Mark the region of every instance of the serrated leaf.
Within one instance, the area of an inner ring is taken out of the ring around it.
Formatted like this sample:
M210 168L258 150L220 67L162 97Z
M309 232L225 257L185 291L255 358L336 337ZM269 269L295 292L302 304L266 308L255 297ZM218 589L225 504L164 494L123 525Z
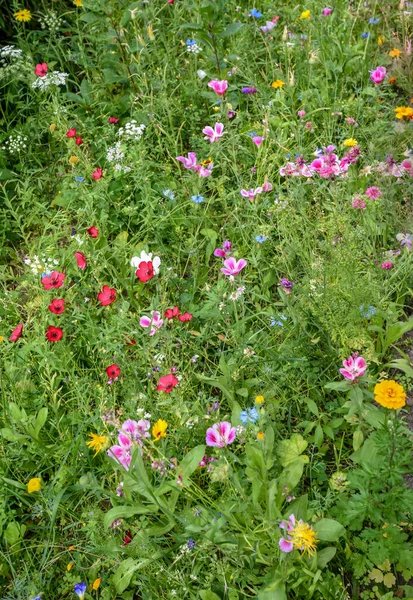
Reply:
M235 34L238 33L243 26L243 23L236 22L229 24L218 36L218 38L225 38Z
M299 457L308 462L308 457L304 456L301 456L304 451L308 445L307 441L299 434L294 434L288 439L284 440L279 443L278 450L278 454L280 458L280 462L282 466L286 466L294 461Z
M382 582L384 577L382 572L379 569L375 568L371 571L370 571L368 575L370 580L380 583Z
M386 573L386 574L383 579L383 582L386 587L389 588L393 587L396 583L396 579L393 573Z

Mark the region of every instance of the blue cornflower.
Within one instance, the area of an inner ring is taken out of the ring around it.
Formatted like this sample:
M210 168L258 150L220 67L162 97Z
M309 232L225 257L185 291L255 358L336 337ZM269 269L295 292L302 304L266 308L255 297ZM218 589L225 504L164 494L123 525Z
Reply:
M191 538L189 538L187 542L187 546L190 550L194 549L196 545L196 541Z
M168 189L167 189L163 191L163 195L168 198L172 200L176 199L175 198L175 194L172 190Z
M257 135L258 134L254 131L252 132L247 132L247 134L249 137L253 137Z
M250 10L250 16L251 16L258 19L259 17L260 19L263 15L262 13L255 8L254 8Z
M265 242L267 240L267 236L263 235L256 235L255 238L257 242L261 244Z
M203 202L204 202L204 197L200 195L193 195L192 197L191 195L191 199L195 204L199 204Z
M252 408L248 408L240 413L240 417L241 421L245 426L249 423L253 423L254 425L258 419L258 413L257 409L254 407Z
M75 584L73 591L77 594L80 599L81 600L83 600L87 587L87 586L84 582L80 582L82 583Z
M369 306L365 307L364 305L361 305L359 308L362 316L366 318L369 318L373 316L376 312L376 310L373 306Z
M284 315L278 315L278 320L276 317L272 316L270 322L270 326L273 327L277 325L278 326L283 327L284 325L283 321L286 321L287 319L288 318Z
M75 181L79 182L83 182L84 181L84 177L78 176L76 176L75 179Z
M361 34L363 39L367 39L370 35L371 34L366 32Z
M379 18L375 17L373 17L369 19L369 23L375 25L379 23Z
M196 41L192 39L187 39L189 40L185 40L187 41L185 42L187 46L192 46L196 45Z

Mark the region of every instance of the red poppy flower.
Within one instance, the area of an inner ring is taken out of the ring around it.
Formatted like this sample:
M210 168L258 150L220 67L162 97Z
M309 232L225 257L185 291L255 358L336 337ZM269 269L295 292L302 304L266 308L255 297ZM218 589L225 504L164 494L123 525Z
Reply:
M59 288L63 285L66 275L57 271L53 271L50 275L43 277L41 281L45 290L48 290L54 288Z
M46 337L48 341L53 342L55 342L60 341L63 335L63 330L57 327L51 326L49 326L46 332Z
M109 123L112 124L117 124L119 122L119 118L113 117L109 117L108 120Z
M129 530L127 530L124 537L124 542L123 540L122 546L126 546L127 545L131 542L133 537L131 531Z
M89 236L93 238L97 238L99 233L99 231L95 226L91 226L91 227L87 229L87 232Z
M76 137L76 128L71 128L67 131L66 135L68 138L72 138Z
M180 314L179 308L176 306L171 309L172 308L168 308L165 312L165 317L168 319L172 319Z
M77 146L79 146L83 143L83 139L79 136L77 136L75 142Z
M12 331L10 338L8 339L12 342L16 342L22 335L23 330L23 326L24 325L20 324Z
M48 308L52 313L57 314L61 314L65 311L64 299L53 299L51 303L48 307Z
M97 297L103 307L109 305L115 301L116 297L116 290L106 285L104 285L102 290L98 295Z
M127 346L134 346L136 345L136 341L132 338L127 337L125 334L124 339Z
M77 262L77 266L82 270L86 270L85 269L87 266L87 261L85 255L81 252L75 252L74 254Z
M103 172L101 168L97 168L92 174L93 178L95 181L100 179L103 175Z
M47 63L43 62L43 63L36 64L34 72L36 76L42 77L46 76L46 75L48 71L48 67Z
M187 312L184 313L178 316L178 319L182 322L187 322L193 319L193 315Z
M153 263L150 261L147 262L143 261L141 261L138 268L136 271L136 275L140 281L145 283L154 277Z
M175 1L176 0L168 0L168 4L169 4L173 5Z
M113 364L106 368L106 370L107 376L112 379L113 379L117 378L120 374L121 370L118 365L114 364Z
M168 374L168 375L160 377L157 388L158 391L164 391L169 394L178 383L180 381L172 374Z

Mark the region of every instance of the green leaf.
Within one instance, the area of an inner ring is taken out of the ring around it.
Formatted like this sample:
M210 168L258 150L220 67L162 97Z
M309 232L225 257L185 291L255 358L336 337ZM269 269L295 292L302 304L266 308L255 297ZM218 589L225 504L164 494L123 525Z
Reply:
M322 541L331 541L329 542L337 541L345 532L345 528L338 522L332 519L322 519L314 525L314 530L317 534L318 539Z
M37 438L41 429L46 422L47 420L48 412L48 408L46 407L42 407L44 408L41 408L38 414L34 425L35 437Z
M396 583L396 579L393 573L386 573L386 574L383 579L383 582L386 587L389 588L393 587Z
M194 471L198 468L199 464L205 453L205 445L198 445L189 452L183 459L180 464L180 469L183 473L184 477L190 477Z
M259 590L257 600L287 600L287 596L285 590L285 585L282 580L278 578L272 582Z
M392 361L386 365L385 366L389 368L401 370L408 376L413 378L413 369L409 363L406 359L397 359Z
M80 86L80 91L82 96L87 104L90 105L92 102L92 87L88 80L87 79L83 79Z
M364 440L364 436L362 430L358 429L354 431L353 436L353 447L354 451L357 451L361 446Z
M7 440L7 441L14 442L20 441L28 439L28 436L14 432L9 428L2 428L1 430L1 434L3 438Z
M318 554L317 555L317 567L321 569L323 569L332 559L335 555L337 551L338 550L334 547L327 547L316 553Z
M201 590L199 593L201 599L204 600L221 600L219 596L213 592L209 590Z
M307 456L300 456L308 446L307 442L301 435L297 434L293 434L289 439L284 440L279 443L278 450L278 454L280 458L280 462L282 466L286 466L294 461L299 457L305 462L309 460Z
M243 23L242 23L235 22L230 24L216 37L221 38L225 38L235 34L238 33L243 26Z
M153 513L158 511L158 507L154 505L142 506L131 506L119 505L121 506L116 506L109 510L106 514L103 521L105 527L109 527L115 519L126 518L131 517L138 514L146 514Z
M132 558L128 558L121 563L112 578L112 582L118 594L123 593L130 583L134 572L136 571L140 564Z

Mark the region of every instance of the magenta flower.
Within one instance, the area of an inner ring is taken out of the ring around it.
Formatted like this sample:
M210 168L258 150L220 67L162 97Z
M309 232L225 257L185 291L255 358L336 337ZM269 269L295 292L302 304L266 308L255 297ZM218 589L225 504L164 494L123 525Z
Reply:
M127 470L129 470L131 459L131 449L132 443L128 436L124 434L120 433L118 439L119 445L114 445L108 450L107 454L118 462Z
M301 118L302 118L306 115L306 111L304 110L299 110L297 113L297 115Z
M236 428L231 426L231 423L225 421L218 423L214 424L212 427L207 429L206 436L206 444L209 446L222 448L234 442L236 435Z
M252 140L257 147L259 147L264 140L264 137L260 136L254 136L253 135Z
M202 165L196 165L194 168L195 172L197 172L200 178L201 177L208 177L211 175L214 164L215 163L211 162L205 167Z
M286 294L290 294L294 285L294 282L291 281L286 278L282 278L280 283L279 284L283 290Z
M260 30L264 33L268 33L276 26L276 22L270 21L266 21L266 23L264 26L260 26Z
M211 144L221 138L224 134L224 125L221 123L216 123L214 127L214 128L207 126L201 132L205 134L204 140L209 140Z
M242 93L245 94L249 95L257 93L257 88L250 86L245 86L247 87L243 87L241 90Z
M158 329L163 325L163 321L160 317L160 313L157 311L152 311L151 313L152 317L142 316L140 320L140 325L145 328L151 327L150 332L150 336L154 335L157 329Z
M142 419L137 422L128 418L122 425L120 433L124 433L132 442L137 442L141 444L141 439L142 437L146 438L150 437L149 428L150 430L150 421Z
M347 359L343 361L344 368L340 368L340 372L347 380L354 381L359 377L361 377L365 372L367 368L367 364L364 358L359 356L355 353Z
M291 552L293 549L292 537L287 533L290 532L294 529L296 522L294 514L291 514L289 517L287 522L284 521L280 522L279 527L284 530L287 534L285 538L283 537L280 539L279 544L280 549L284 552L287 553Z
M266 181L265 182L262 187L263 192L268 192L272 191L273 187L273 186L270 182Z
M241 259L238 261L233 257L224 260L224 268L220 268L223 274L229 276L234 276L238 275L241 271L247 264L246 259Z
M391 269L393 267L393 263L390 261L386 261L381 264L382 269L387 270Z
M213 91L219 95L223 96L225 93L228 87L228 81L224 80L218 80L214 79L209 82L208 85L209 88L213 89Z
M223 247L221 248L216 248L214 251L214 256L219 257L225 258L231 251L232 247L232 243L228 240L223 241Z
M333 9L329 7L327 7L322 10L322 15L324 16L328 16L332 13Z
M380 188L376 187L377 186L373 186L366 189L365 195L367 195L371 200L379 198L382 196L382 192L381 192Z
M254 189L252 188L248 190L242 189L240 190L240 194L244 197L249 198L252 202L257 194L261 194L263 192L263 188L262 187L258 187Z
M370 79L377 85L381 83L382 83L385 78L387 72L386 68L382 66L378 66L378 67L370 72Z
M356 195L352 201L351 204L352 207L358 209L363 210L366 208L366 204L362 198L358 195Z
M186 169L190 169L194 170L196 166L197 158L196 153L192 152L188 152L188 158L181 156L176 157L176 160L181 161Z

